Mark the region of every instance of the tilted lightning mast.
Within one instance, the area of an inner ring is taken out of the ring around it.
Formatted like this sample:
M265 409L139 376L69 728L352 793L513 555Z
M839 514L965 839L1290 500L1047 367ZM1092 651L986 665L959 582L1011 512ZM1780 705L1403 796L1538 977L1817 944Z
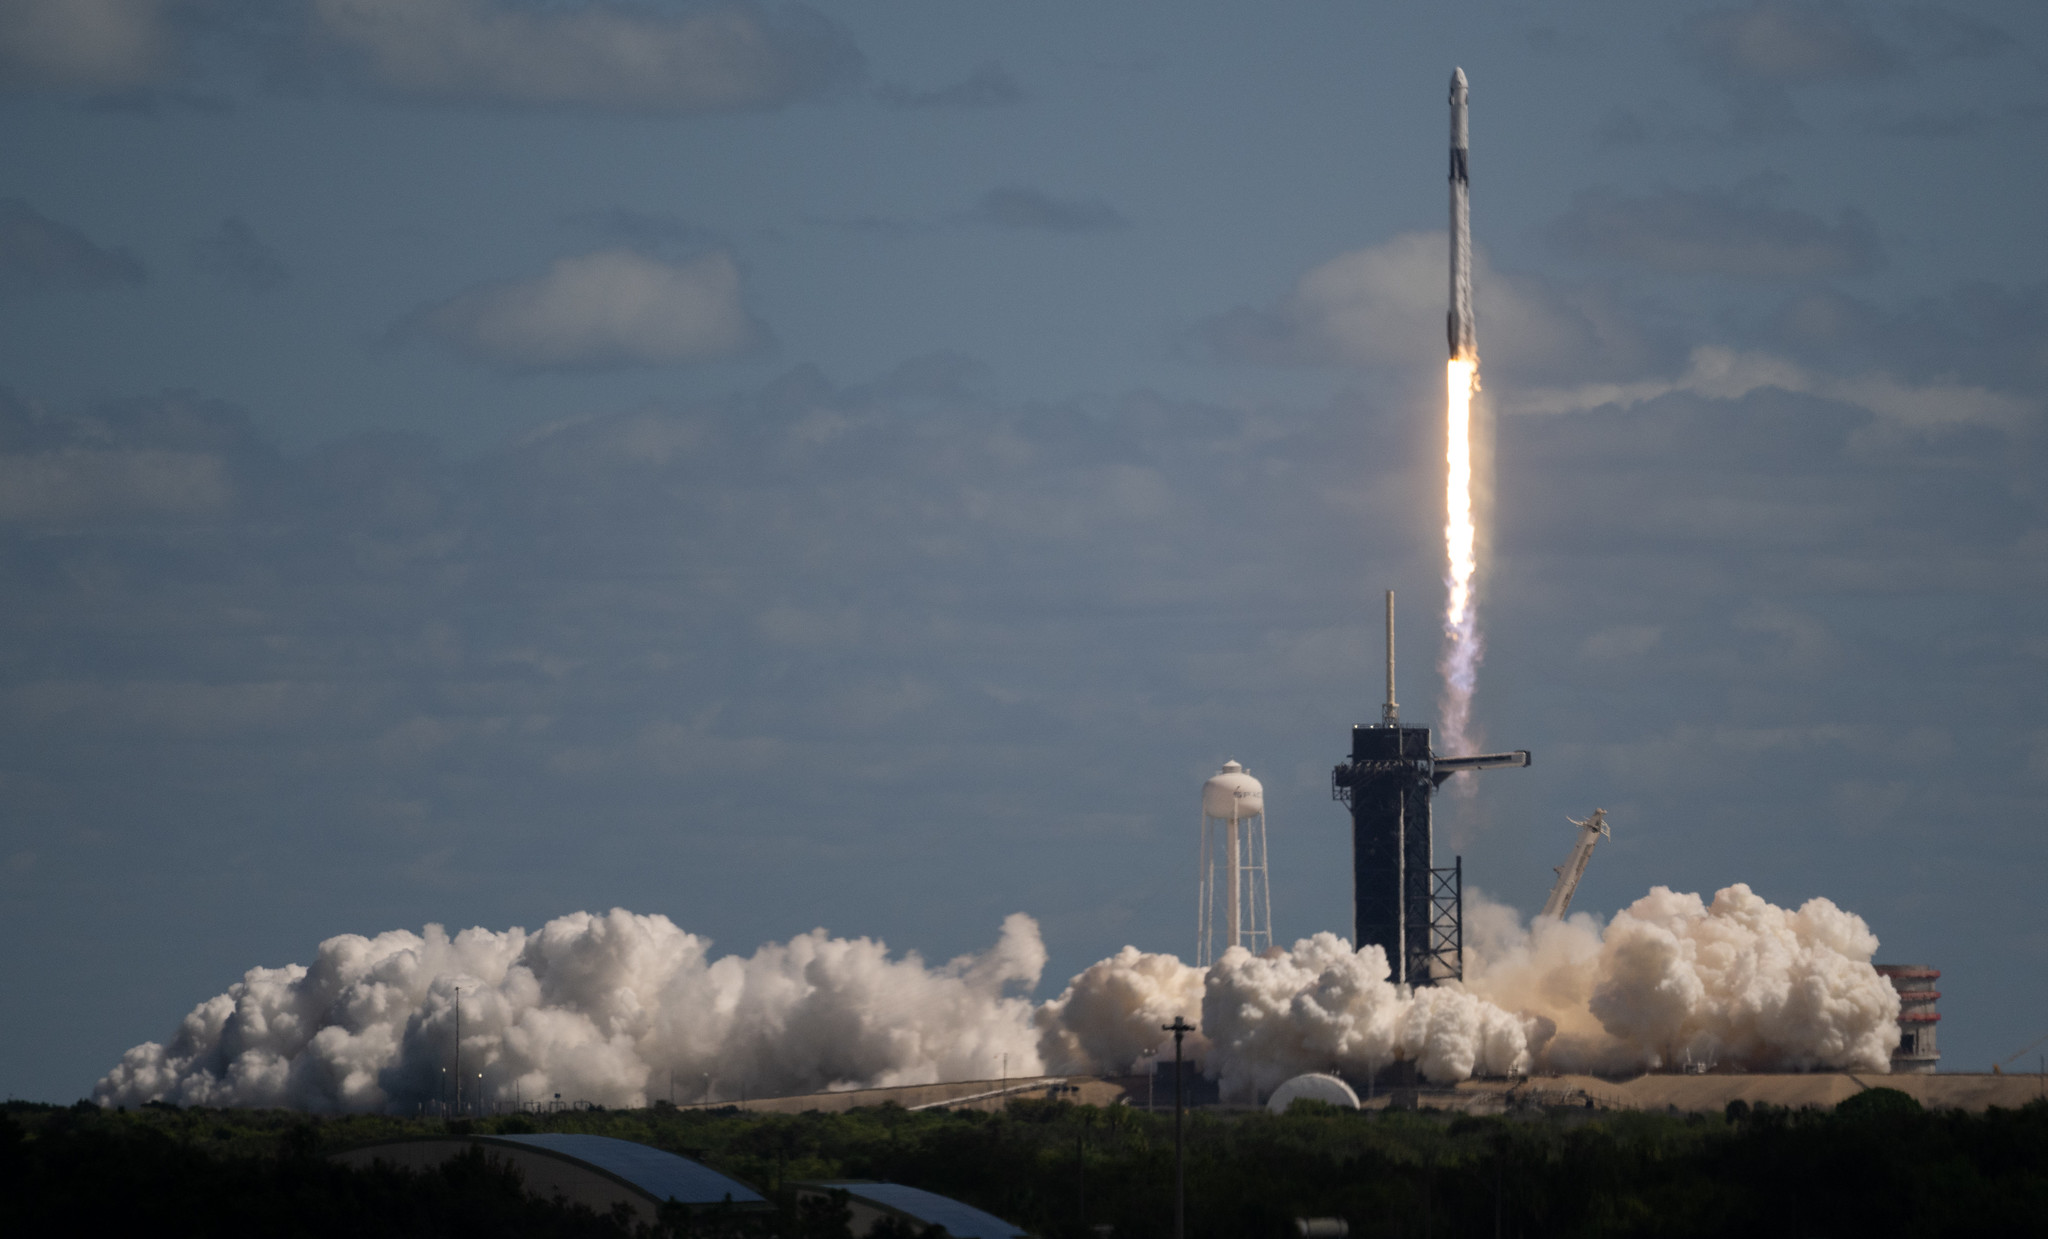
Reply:
M1547 899L1541 915L1561 918L1566 913L1599 838L1603 836L1612 837L1603 809L1595 809L1587 820L1566 819L1580 829L1573 850L1564 865L1555 868L1558 877Z

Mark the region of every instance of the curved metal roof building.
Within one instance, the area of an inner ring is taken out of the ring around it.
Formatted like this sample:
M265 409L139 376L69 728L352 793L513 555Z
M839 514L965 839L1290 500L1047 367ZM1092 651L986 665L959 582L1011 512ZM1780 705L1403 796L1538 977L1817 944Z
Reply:
M851 1228L854 1236L864 1236L884 1215L903 1218L925 1226L941 1225L952 1239L1021 1239L1028 1232L995 1216L951 1198L909 1186L883 1182L848 1180L808 1182L799 1186L806 1192L846 1191L851 1198L853 1215Z
M333 1160L362 1168L379 1163L416 1171L431 1169L476 1148L518 1170L529 1193L548 1198L561 1197L605 1214L622 1201L632 1209L638 1222L655 1225L661 1205L670 1200L701 1206L728 1202L739 1208L768 1208L766 1200L749 1186L687 1158L637 1142L588 1134L552 1133L546 1134L431 1137L375 1143L331 1155Z

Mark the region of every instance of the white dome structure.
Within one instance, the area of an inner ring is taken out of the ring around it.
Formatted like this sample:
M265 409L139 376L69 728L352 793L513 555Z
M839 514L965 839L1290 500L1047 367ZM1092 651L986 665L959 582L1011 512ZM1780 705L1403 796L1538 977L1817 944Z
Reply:
M1347 1083L1337 1076L1325 1073L1310 1073L1288 1079L1275 1089L1266 1105L1272 1114L1283 1114L1295 1100L1311 1100L1354 1110L1362 1108L1355 1092Z
M1206 967L1231 947L1242 946L1255 952L1272 947L1270 889L1266 866L1265 802L1263 785L1236 760L1229 760L1203 784L1198 906L1197 965Z

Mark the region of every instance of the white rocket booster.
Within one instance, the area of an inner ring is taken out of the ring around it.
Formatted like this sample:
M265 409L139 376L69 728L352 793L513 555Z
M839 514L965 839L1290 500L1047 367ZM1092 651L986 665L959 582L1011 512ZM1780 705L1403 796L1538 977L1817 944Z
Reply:
M1450 359L1476 360L1476 331L1472 291L1468 167L1467 79L1459 67L1451 78L1449 99L1451 112L1450 145L1450 255L1447 329Z

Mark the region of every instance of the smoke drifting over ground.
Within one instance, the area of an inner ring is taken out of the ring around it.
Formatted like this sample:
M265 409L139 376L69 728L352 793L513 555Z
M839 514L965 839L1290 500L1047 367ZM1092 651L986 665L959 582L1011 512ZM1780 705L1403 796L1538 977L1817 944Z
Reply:
M192 1104L407 1111L445 1097L443 1071L453 1059L456 991L461 988L464 1095L504 1103L550 1097L631 1107L668 1094L671 1069L679 1101L784 1093L989 1076L1007 1052L1014 1070L1036 1066L1029 1003L1004 991L1036 985L1046 958L1035 921L1013 914L990 951L929 968L915 953L894 959L879 941L829 938L821 929L740 957L708 958L709 940L679 930L668 918L615 910L603 916L580 913L552 920L536 933L471 929L450 937L440 928L328 939L311 967L260 968L188 1015L166 1047L151 1042L132 1049L94 1091L103 1104L135 1104L154 1098Z
M1660 886L1619 913L1603 928L1588 914L1521 924L1513 910L1482 900L1468 905L1469 987L1474 994L1532 1018L1531 1041L1538 1063L1548 1070L1618 1072L1696 1064L1759 1071L1796 1071L1831 1067L1884 1073L1899 1039L1897 991L1870 964L1879 942L1862 919L1819 897L1793 910L1772 905L1739 883L1717 892L1711 902Z
M1202 1035L1190 1038L1183 1049L1217 1079L1226 1099L1263 1094L1294 1074L1333 1068L1353 1074L1368 1073L1399 1059L1413 1059L1428 1078L1447 1081L1528 1068L1524 1021L1471 994L1445 987L1412 991L1392 984L1385 952L1375 944L1358 951L1337 936L1323 933L1258 957L1240 947L1230 949L1205 973L1170 956L1140 953L1132 947L1083 971L1060 997L1039 1008L1040 1046L1051 1071L1120 1072L1162 1042L1161 1024L1199 1008Z
M312 965L253 969L231 990L196 1007L168 1043L137 1045L94 1089L102 1105L147 1102L409 1112L448 1096L443 1070L454 1063L456 990L461 989L464 1092L497 1104L551 1097L633 1107L670 1091L681 1101L965 1079L1040 1073L1124 1072L1170 1041L1159 1029L1176 1015L1200 1015L1187 1049L1232 1099L1265 1092L1295 1073L1333 1068L1357 1075L1408 1059L1431 1081L1532 1070L1630 1071L1693 1062L1756 1070L1839 1068L1884 1072L1897 1039L1897 995L1869 964L1878 942L1861 919L1822 899L1779 909L1737 884L1706 901L1658 887L1602 927L1587 914L1523 926L1510 908L1475 901L1467 985L1410 990L1390 983L1384 952L1323 933L1258 957L1234 947L1207 971L1129 947L1081 972L1057 998L1034 1008L1027 998L1047 958L1034 920L1009 916L993 948L934 967L868 939L832 939L821 929L743 956L709 957L709 942L656 915L576 913L536 932L428 929L328 939Z

